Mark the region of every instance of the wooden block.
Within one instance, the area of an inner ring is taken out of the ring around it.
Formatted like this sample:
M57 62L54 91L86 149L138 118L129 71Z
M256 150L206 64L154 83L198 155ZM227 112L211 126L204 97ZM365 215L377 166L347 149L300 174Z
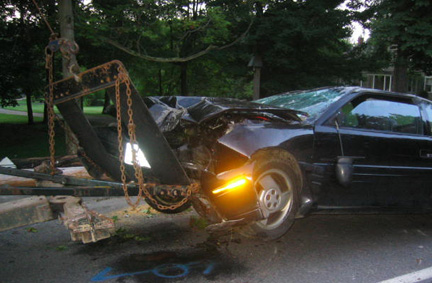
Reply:
M48 200L45 196L34 196L27 198L21 199L0 204L0 231L3 231L17 227L23 226L46 221L53 219L53 214L50 207Z

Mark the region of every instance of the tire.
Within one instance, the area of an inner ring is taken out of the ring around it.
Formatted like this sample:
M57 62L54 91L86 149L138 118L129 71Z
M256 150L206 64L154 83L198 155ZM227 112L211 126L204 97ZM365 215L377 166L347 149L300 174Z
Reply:
M281 237L287 232L294 222L295 216L299 206L299 192L301 184L298 165L293 157L287 158L283 155L279 156L271 155L265 155L257 159L253 174L254 186L257 193L259 204L266 218L260 221L257 221L242 229L241 233L246 236L260 238L266 240L273 240Z
M191 207L191 202L189 201L184 204L181 206L173 210L167 209L161 209L149 199L145 198L146 203L151 207L157 211L167 214L174 214L182 212L186 210L190 207ZM162 196L153 196L154 199L160 204L166 206L172 205L180 201L185 197L179 197L175 199L169 198L165 198Z

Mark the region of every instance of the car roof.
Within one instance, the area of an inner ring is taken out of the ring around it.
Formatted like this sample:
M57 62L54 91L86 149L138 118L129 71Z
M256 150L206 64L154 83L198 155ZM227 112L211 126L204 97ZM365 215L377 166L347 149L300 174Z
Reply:
M304 93L326 91L335 91L341 93L342 95L341 97L327 106L324 112L317 116L312 116L307 120L310 122L318 122L327 117L329 112L334 112L334 110L339 108L346 103L351 100L360 95L365 94L374 94L390 98L410 99L417 104L421 101L428 101L428 100L418 96L411 94L393 92L376 89L367 88L356 86L336 86L334 87L323 87L312 89L302 90L298 90L281 93L276 95L270 96L268 98L274 97L278 97L282 98L285 96L287 96ZM262 101L258 100L257 102L259 103ZM285 109L289 109L288 105Z
M420 98L420 97L413 94L394 92L377 89L367 88L356 86L336 86L332 87L323 87L311 89L301 90L297 90L276 94L276 96L279 95L288 95L302 93L318 91L327 90L335 90L340 92L344 92L347 94L346 95L354 93L372 93L388 95L394 96L398 96L414 98Z

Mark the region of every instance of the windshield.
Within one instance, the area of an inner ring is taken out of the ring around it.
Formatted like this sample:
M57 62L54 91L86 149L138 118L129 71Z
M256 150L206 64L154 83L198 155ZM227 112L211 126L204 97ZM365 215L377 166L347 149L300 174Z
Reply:
M308 113L310 118L316 118L324 112L331 104L335 102L344 94L341 90L336 88L330 89L319 89L310 91L296 92L287 93L279 95L272 96L257 100L255 102L268 105L281 107L285 108L304 112Z

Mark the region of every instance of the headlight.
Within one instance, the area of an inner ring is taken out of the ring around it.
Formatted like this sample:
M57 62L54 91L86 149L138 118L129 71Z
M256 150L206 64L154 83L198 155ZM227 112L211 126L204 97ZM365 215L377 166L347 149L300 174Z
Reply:
M137 163L142 167L151 168L151 167L146 158L144 154L137 144L134 144L134 150L136 151L136 155ZM132 149L131 143L127 142L129 143L126 143L125 152L124 161L126 164L133 165L132 160L133 160Z

